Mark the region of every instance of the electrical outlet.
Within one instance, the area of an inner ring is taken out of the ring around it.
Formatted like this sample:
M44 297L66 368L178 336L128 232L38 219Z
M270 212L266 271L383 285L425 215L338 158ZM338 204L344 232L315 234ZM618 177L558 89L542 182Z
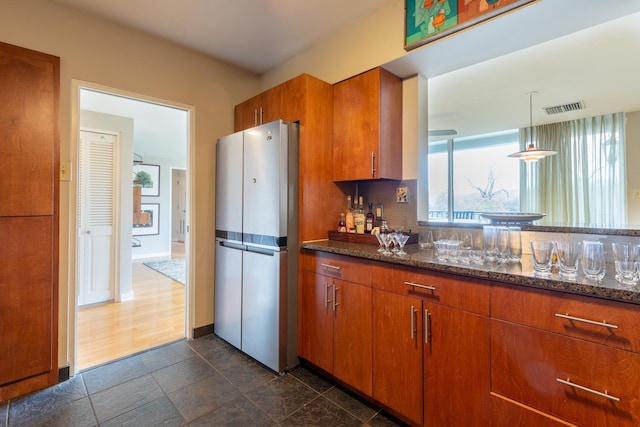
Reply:
M634 188L632 191L632 198L635 199L640 199L640 188Z
M69 162L62 162L60 165L60 180L63 181L71 181L71 163Z

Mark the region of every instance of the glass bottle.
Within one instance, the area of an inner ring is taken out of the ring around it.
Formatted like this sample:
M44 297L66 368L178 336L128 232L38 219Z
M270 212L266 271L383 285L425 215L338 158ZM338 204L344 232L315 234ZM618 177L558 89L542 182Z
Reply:
M350 195L348 196L347 197L347 210L345 215L346 231L349 232L353 233L356 231L355 228L355 223L354 214L352 208L352 200Z
M365 232L370 234L373 230L374 226L375 217L373 213L373 205L372 203L368 203L368 213L367 211L366 219Z
M338 232L347 232L346 224L345 213L343 212L341 213L340 214L340 218L337 229Z
M365 230L365 216L363 206L363 197L359 196L357 208L355 215L355 220L356 232L360 234L364 234Z

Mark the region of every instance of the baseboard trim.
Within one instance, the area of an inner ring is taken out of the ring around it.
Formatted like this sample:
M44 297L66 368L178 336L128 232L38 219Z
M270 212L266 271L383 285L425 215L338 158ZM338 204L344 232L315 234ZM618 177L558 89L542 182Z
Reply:
M68 365L63 367L59 368L58 373L58 383L60 383L66 381L70 379L70 366Z
M214 329L214 325L212 324L211 324L199 327L193 329L193 338L196 339L213 333Z

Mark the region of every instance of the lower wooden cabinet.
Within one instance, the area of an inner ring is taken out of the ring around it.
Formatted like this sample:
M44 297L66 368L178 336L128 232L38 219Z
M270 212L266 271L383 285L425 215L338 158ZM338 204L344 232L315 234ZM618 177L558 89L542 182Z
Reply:
M423 425L423 319L422 301L418 299L375 289L373 295L373 398L418 424Z
M425 326L424 369L424 426L488 426L490 417L489 401L490 379L490 333L488 317L437 304L424 302Z
M574 424L572 424L551 416L540 411L499 395L491 393L491 427L529 427L533 426L538 427L578 427Z
M300 287L299 306L300 311L299 340L298 352L301 357L333 375L356 389L368 395L372 393L372 315L371 308L372 291L370 287L337 279L305 270L303 274L303 282Z

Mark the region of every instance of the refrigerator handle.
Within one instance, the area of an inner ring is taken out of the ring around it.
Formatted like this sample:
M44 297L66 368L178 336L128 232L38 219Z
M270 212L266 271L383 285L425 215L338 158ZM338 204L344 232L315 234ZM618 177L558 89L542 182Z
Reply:
M246 250L249 252L265 255L272 256L276 253L272 250L255 247L249 246L245 246Z
M223 241L219 241L219 245L225 247L233 249L244 250L248 249L247 248L245 245L234 243Z

